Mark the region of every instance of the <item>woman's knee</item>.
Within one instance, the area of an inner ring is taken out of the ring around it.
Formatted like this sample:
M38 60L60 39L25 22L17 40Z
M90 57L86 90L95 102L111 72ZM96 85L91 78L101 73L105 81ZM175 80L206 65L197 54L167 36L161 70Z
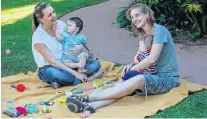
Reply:
M125 81L125 82L129 82L129 85L131 85L131 89L132 88L136 90L137 89L143 90L145 81L144 80L144 75L138 75L136 76L135 76Z
M75 77L71 74L65 71L59 69L55 67L50 67L46 69L44 73L45 77L52 82L54 81L63 85L67 85L72 84L74 83Z
M90 75L96 72L100 69L101 66L99 61L97 60L88 60L86 66L85 67L88 72L88 75Z

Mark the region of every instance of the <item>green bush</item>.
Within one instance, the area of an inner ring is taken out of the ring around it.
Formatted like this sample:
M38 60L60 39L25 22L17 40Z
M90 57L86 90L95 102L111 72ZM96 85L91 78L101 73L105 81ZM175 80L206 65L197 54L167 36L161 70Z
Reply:
M138 3L143 3L148 5L154 11L155 15L156 22L165 26L168 27L169 30L173 32L177 29L183 29L188 31L192 33L197 33L196 38L200 36L206 35L207 33L207 27L206 29L207 21L207 0L135 0L134 2L120 11L117 16L117 22L120 26L121 28L125 27L130 28L130 23L125 17L125 13L130 6L135 4ZM198 33L199 31L199 36L198 35L197 37Z

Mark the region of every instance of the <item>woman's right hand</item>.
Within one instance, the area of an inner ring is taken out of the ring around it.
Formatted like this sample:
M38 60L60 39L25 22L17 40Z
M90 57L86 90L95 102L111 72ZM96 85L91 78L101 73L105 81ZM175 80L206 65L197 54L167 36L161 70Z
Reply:
M77 72L74 76L78 79L82 81L83 82L87 82L88 78L87 79L87 75Z
M133 65L131 62L130 64L129 64L125 66L124 67L122 71L122 76L124 76L126 72L128 72Z
M73 56L77 56L83 48L83 45L81 44L79 45L73 45L73 50L70 52L68 53Z

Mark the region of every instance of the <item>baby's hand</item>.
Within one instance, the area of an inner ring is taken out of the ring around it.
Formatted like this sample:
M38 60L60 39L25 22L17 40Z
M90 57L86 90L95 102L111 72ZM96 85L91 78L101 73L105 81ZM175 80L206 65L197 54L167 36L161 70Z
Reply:
M52 29L55 30L57 30L57 21L56 23L52 25Z

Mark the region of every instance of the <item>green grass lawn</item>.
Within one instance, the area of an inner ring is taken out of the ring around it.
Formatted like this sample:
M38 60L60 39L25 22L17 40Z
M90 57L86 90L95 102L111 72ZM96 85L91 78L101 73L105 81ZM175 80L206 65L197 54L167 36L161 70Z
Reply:
M31 71L35 71L36 69L36 65L33 58L32 54L31 45L31 35L30 37L31 29L31 14L33 11L36 4L42 1L43 0L20 0L22 1L16 0L2 0L1 21L2 21L1 25L2 35L1 40L1 56L2 60L1 65L1 75L2 77L15 74L22 72L25 73L30 70ZM69 11L82 7L95 4L97 3L104 2L104 0L45 0L45 2L47 2L51 4L54 8L57 14L57 16L61 16L68 12ZM6 49L10 49L12 53L10 55L6 55L5 52Z
M207 90L203 90L196 92L191 95L187 98L183 100L183 101L177 104L176 105L162 111L153 116L148 117L151 118L207 118Z

